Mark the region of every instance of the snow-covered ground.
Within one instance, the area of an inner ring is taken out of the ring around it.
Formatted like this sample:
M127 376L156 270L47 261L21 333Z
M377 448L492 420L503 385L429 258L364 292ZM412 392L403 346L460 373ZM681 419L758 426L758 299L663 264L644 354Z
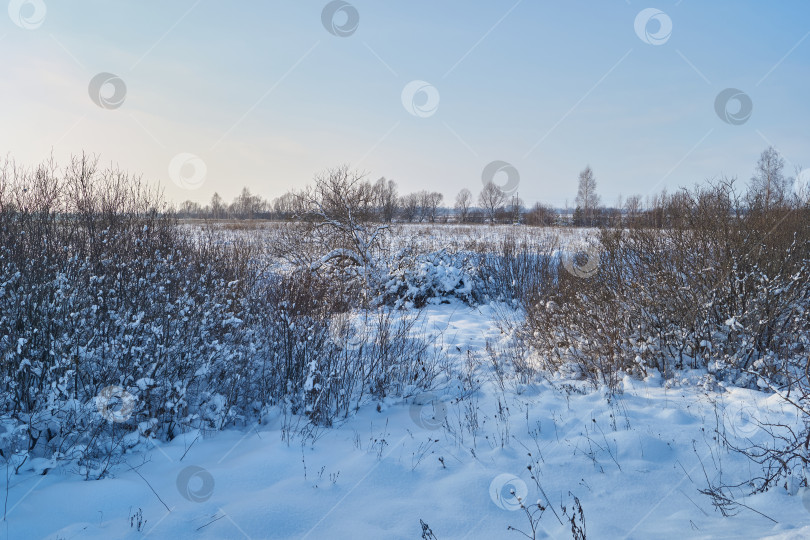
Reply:
M397 250L414 245L418 246L420 252L429 253L445 249L456 251L474 246L495 245L508 238L519 244L524 242L528 245L562 249L581 245L584 240L597 234L597 229L565 227L534 227L522 225L448 224L413 223L393 223L388 226L391 232L389 238L391 250ZM267 246L277 241L279 232L290 225L284 222L258 221L236 221L234 222L221 222L214 224L224 239L251 239ZM186 231L199 231L199 224L184 224Z
M529 531L527 516L518 508L511 489L531 505L540 499L547 508L540 521L537 538L571 538L570 527L561 506L571 514L574 495L582 504L588 538L779 538L810 538L810 494L800 491L793 497L782 487L744 500L738 515L724 518L699 491L720 477L730 481L754 471L754 465L724 447L717 438L718 420L731 422L729 436L754 440L762 434L751 418L771 409L771 418L796 423L796 415L762 393L705 384L701 373L688 373L668 385L655 376L645 381L624 379L623 393L610 398L577 382L557 379L521 384L507 378L502 389L484 347L503 338L495 323L497 305L472 308L458 302L424 308L428 331L438 334L455 365L434 394L370 403L343 423L328 429L305 430L279 413L265 418L263 424L212 434L188 433L168 443L158 443L135 452L104 481L86 481L63 467L41 475L34 464L11 476L6 492L6 521L0 525L0 538L246 538L413 539L422 537L421 519L438 539L523 538L509 526ZM530 464L540 483L531 480Z

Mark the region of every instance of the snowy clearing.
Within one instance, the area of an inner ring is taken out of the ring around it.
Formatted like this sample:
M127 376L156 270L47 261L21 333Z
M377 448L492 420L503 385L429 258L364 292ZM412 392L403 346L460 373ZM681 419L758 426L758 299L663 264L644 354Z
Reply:
M570 526L560 506L571 511L574 495L582 502L587 533L593 538L809 538L810 494L792 496L778 489L743 500L748 507L733 517L722 517L699 492L721 473L732 476L751 467L748 461L724 448L716 439L717 418L736 421L737 437L757 438L757 426L742 412L766 396L747 390L714 391L703 388L699 371L683 375L679 384L662 385L660 377L637 382L625 377L622 393L610 399L573 381L557 380L525 385L507 383L502 391L490 363L481 355L487 340L499 339L494 305L475 309L458 302L425 308L428 332L441 333L459 379L449 379L431 396L388 400L366 406L339 426L289 434L289 421L280 414L266 416L264 424L207 435L187 433L170 442L141 445L125 462L114 470L112 478L86 482L69 470L57 468L46 475L36 473L37 461L10 480L3 538L410 538L421 537L421 519L439 539L521 537L507 526L528 530L528 521L510 491L548 506L540 521L538 537L570 537ZM795 411L773 412L785 422L797 422ZM532 462L544 493L540 493L527 467ZM468 351L477 358L468 370Z

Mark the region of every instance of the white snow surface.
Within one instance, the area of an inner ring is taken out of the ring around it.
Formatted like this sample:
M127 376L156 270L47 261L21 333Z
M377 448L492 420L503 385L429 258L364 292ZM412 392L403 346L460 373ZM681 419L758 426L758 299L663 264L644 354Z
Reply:
M753 464L719 444L715 432L717 415L735 423L735 435L753 440L762 435L750 418L766 408L775 419L797 423L795 413L780 407L776 398L752 391L703 384L705 373L688 373L665 386L660 376L641 381L624 378L623 392L607 401L604 390L595 390L578 381L544 377L530 384L507 382L505 392L496 384L484 342L504 339L494 323L496 306L473 308L456 302L425 307L428 332L443 332L442 342L461 373L471 350L481 362L472 378L482 386L463 400L459 380L449 377L429 396L394 398L368 404L341 424L318 430L316 438L283 440L281 411L266 416L261 424L209 434L188 433L168 443L157 442L138 449L106 479L88 482L63 465L41 475L41 463L26 464L17 475L8 472L6 519L0 526L0 538L100 539L127 538L419 539L422 519L439 540L524 538L507 526L528 530L528 521L509 496L510 486L532 503L540 499L563 519L562 525L549 507L540 521L539 538L571 538L570 525L562 515L561 504L571 510L574 494L582 502L588 539L741 538L810 539L810 494L801 488L793 495L781 487L742 500L756 512L742 508L735 517L723 517L699 491L721 475L728 481L756 471ZM475 437L463 427L470 409L477 413L479 430ZM528 451L535 456L543 495L530 477ZM146 521L139 533L129 519L140 508ZM499 402L509 410L499 416Z

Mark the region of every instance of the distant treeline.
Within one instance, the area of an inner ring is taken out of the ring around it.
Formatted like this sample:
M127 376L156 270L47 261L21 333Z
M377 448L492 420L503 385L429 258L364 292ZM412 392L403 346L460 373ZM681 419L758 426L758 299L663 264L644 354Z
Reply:
M369 193L362 210L374 221L382 223L400 222L405 223L469 223L522 224L536 226L618 226L628 218L639 219L650 213L640 202L640 196L632 200L623 208L609 207L597 207L586 212L580 207L572 209L556 208L539 202L528 208L518 196L509 196L494 185L495 197L482 202L479 195L479 206L473 206L473 195L466 189L459 192L454 206L443 205L444 195L437 192L421 191L398 196L396 182L382 178L375 183L365 182L364 187ZM304 192L291 191L272 200L265 199L246 188L229 204L217 193L213 194L211 201L205 205L189 200L182 203L176 211L179 218L188 219L294 221L305 213ZM651 210L659 208L662 201L659 196L648 200ZM655 218L650 214L650 221L655 222Z
M587 166L579 175L574 208L555 208L539 201L529 208L517 193L509 193L494 183L485 184L476 197L466 188L459 191L451 206L442 193L426 190L400 195L396 181L381 178L375 182L362 180L359 199L354 202L367 219L383 223L463 223L520 224L540 226L614 227L638 225L660 228L669 227L682 213L685 195L683 189L669 195L664 191L646 196L632 195L612 206L603 206L596 190L596 182L592 169ZM229 204L216 192L206 206L188 199L176 209L178 217L188 219L221 219L293 221L306 214L307 187L301 190L292 190L272 200L265 199L246 188ZM747 201L752 204L775 204L791 196L801 196L800 190L790 190L797 180L784 174L784 162L774 148L768 148L762 154L751 179L751 186L764 197L763 201Z

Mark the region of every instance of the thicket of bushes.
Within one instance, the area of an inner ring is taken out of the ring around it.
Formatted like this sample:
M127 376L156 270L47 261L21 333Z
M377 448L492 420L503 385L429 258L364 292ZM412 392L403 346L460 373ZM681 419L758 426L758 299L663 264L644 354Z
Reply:
M428 387L438 371L439 358L424 343L411 337L414 320L379 309L367 322L374 333L344 323L350 304L344 295L330 294L336 285L326 276L304 269L285 275L266 273L259 250L248 241L225 241L210 228L184 234L157 194L124 172L98 169L94 160L82 155L62 170L51 162L29 171L7 162L0 172L0 456L19 468L29 457L74 461L88 477L102 477L121 452L146 437L169 439L190 428L212 429L259 420L272 405L324 425L348 413L368 395L409 394Z
M732 182L721 182L683 191L669 198L665 209L670 227L659 230L641 226L601 230L595 246L588 255L598 258L593 275L567 271L559 264L553 278L538 283L537 292L524 303L528 314L527 328L545 360L557 369L571 362L594 380L614 386L619 372L643 375L653 368L668 376L676 369L701 367L740 386L755 386L757 373L786 386L793 385L796 368L805 366L810 340L810 209L798 200L785 200L767 209L743 204L748 199L736 191Z
M558 259L547 278L538 282L534 293L523 300L527 320L518 334L522 342L529 344L546 368L572 373L615 390L624 373L641 377L658 372L668 379L684 368L704 368L711 380L776 393L803 418L803 426L760 425L764 438L752 443L729 443L762 466L763 474L742 483L755 492L767 489L783 479L798 475L810 465L810 277L810 208L807 199L787 196L765 199L754 187L740 194L732 181L721 181L682 191L663 200L661 214L669 226L655 230L638 223L626 229L602 229L593 247L572 260Z

